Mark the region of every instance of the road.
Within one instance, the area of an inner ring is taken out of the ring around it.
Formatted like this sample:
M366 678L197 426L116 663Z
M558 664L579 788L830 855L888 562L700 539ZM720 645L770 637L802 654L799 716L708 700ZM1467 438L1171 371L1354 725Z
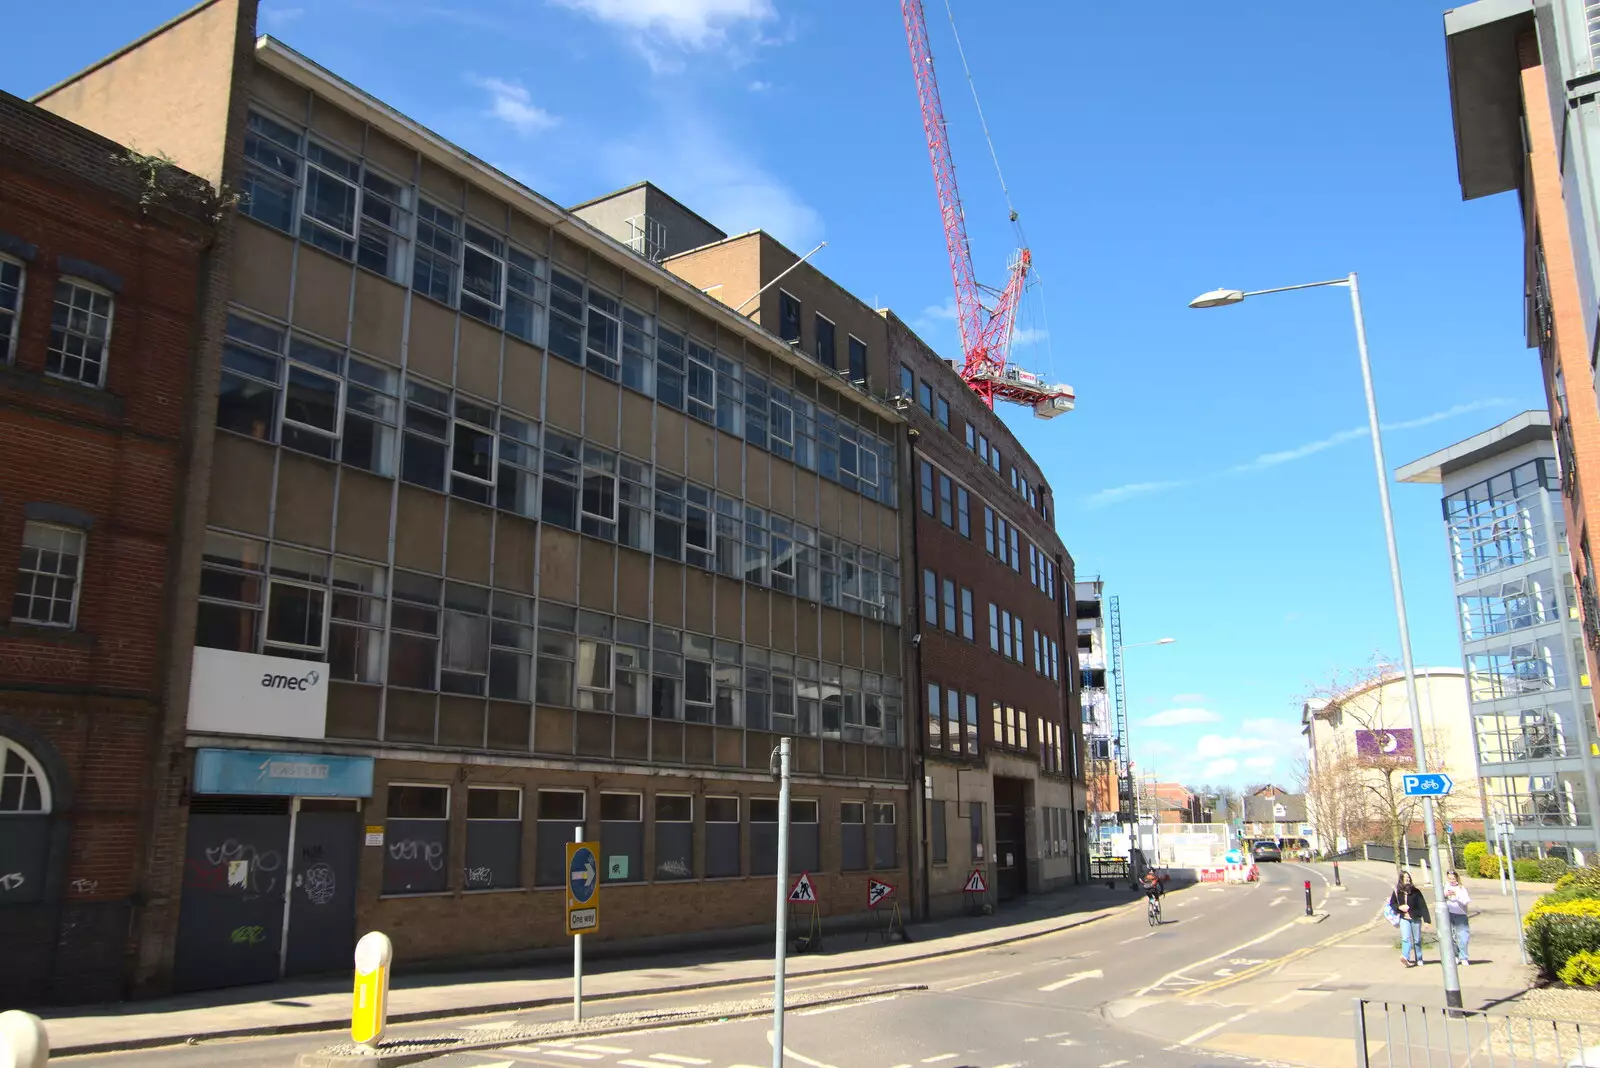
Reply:
M1069 1063L1101 1068L1137 1063L1206 1066L1269 1065L1272 1061L1185 1049L1182 1040L1199 1041L1218 1021L1205 993L1290 959L1372 922L1388 886L1373 876L1348 872L1348 890L1331 893L1327 867L1269 863L1254 886L1196 886L1168 895L1163 926L1151 929L1138 903L1101 922L1006 946L794 983L791 992L901 983L926 984L928 990L791 1012L786 1023L787 1063L808 1068L988 1068ZM608 1068L736 1068L771 1064L770 1019L753 1019L453 1055L429 1063L444 1068L514 1068L521 1065ZM327 1046L337 1035L299 1035L70 1058L71 1063L132 1068L226 1066L233 1068L288 1068L299 1052ZM759 995L769 984L605 1002L603 1012L657 1010ZM555 1006L539 1011L430 1022L393 1028L388 1037L402 1040L461 1026L562 1020L571 1010ZM1309 878L1323 922L1303 923L1303 880Z

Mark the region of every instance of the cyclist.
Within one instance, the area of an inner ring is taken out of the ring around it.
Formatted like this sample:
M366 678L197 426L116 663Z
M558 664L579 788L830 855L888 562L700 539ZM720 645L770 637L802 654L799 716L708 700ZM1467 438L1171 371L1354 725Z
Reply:
M1145 895L1152 911L1159 911L1161 898L1163 894L1162 881L1154 869L1148 869L1141 878L1139 884L1140 889Z

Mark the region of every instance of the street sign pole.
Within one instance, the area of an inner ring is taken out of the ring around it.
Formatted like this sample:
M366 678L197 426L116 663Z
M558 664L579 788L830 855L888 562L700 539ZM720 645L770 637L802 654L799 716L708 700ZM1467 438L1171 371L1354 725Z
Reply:
M784 1046L785 984L788 898L788 844L790 825L790 770L791 738L782 737L777 751L778 771L780 778L779 818L776 875L776 928L774 972L773 1019L773 1068L783 1068Z
M1504 842L1504 866L1508 869L1522 963L1526 966L1529 962L1515 873L1515 857L1511 853L1511 838L1514 828L1508 819L1499 823L1498 828Z
M583 956L582 949L583 937L580 933L573 936L574 958L573 1019L575 1023L582 1023L582 1000ZM581 844L584 840L584 827L580 825L575 828L574 842ZM569 881L571 876L569 869Z

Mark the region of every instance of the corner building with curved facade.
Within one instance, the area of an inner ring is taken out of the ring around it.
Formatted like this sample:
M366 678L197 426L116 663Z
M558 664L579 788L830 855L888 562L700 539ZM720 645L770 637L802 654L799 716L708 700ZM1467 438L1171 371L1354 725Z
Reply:
M835 364L785 339L772 287L753 316L735 308L738 277L713 292L661 243L664 228L713 244L724 235L674 201L626 215L609 198L567 211L256 29L254 0L211 0L40 96L37 103L100 133L166 156L240 195L215 281L229 294L225 343L208 357L207 401L193 447L207 471L204 531L181 561L179 630L195 637L161 737L164 810L146 857L151 893L135 918L137 990L191 989L348 969L356 935L381 929L394 939L397 961L509 961L564 947L565 847L577 830L600 844L600 940L746 936L771 920L779 803L768 761L781 735L795 738L789 870L810 872L824 917L864 920L869 877L893 884L907 909L926 902L920 837L931 827L924 780L924 696L908 673L921 579L910 579L911 470L892 319L839 298ZM1065 696L1052 712L1035 700L1004 752L1042 784L1022 805L1070 793L1070 774L1041 741L1069 750ZM937 874L965 863L965 840L930 863ZM1042 591L1027 613L1043 629L1051 602ZM1006 598L1028 597L1023 566ZM962 834L952 805L942 834ZM982 492L1004 497L1000 475Z

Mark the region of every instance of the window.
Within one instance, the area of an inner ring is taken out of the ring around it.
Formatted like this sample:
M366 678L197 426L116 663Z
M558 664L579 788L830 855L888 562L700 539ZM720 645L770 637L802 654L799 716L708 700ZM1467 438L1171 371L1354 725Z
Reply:
M950 409L948 401L941 394L936 401L936 413L935 417L939 424L947 431L950 429Z
M989 622L991 650L998 653L1001 649L1001 636L999 610L992 601L989 605Z
M489 607L490 593L488 589L456 582L449 582L445 585L440 680L440 688L443 692L480 696L485 693L489 668Z
M897 865L897 838L896 805L892 802L876 802L873 806L874 867L879 870L894 869Z
M778 296L778 336L785 341L798 344L801 338L801 319L802 309L800 300L780 289Z
M1014 619L1009 611L1000 611L1000 628L1001 632L1000 639L1001 652L1007 659L1014 659L1013 636L1012 624Z
M196 633L196 645L242 652L257 652L260 620L264 597L266 562L266 543L208 530L203 551Z
M12 621L68 629L75 627L82 572L85 538L81 531L37 522L26 522L24 526L12 612Z
M301 138L298 132L253 111L248 116L245 143L246 166L241 189L241 212L265 224L286 232L291 231L298 194Z
M869 869L866 832L866 804L859 801L840 802L841 871L860 871Z
M104 384L107 349L114 300L109 293L76 279L62 278L56 284L52 322L46 360L46 374L98 388Z
M991 467L996 474L1000 473L1002 466L1002 458L1001 451L998 446L994 446L990 451L989 457Z
M956 690L947 688L945 692L946 725L945 732L945 747L954 753L960 753L962 748L961 742L960 719L960 695Z
M941 472L938 476L939 504L939 517L941 522L948 527L954 526L953 484L949 476Z
M447 871L450 791L448 786L420 784L390 783L387 789L385 836L382 894L440 893L449 890L449 876Z
M583 533L608 540L614 540L616 531L617 505L616 455L586 444L583 448L583 462L581 504L581 529Z
M751 875L775 875L777 866L777 848L779 813L779 801L775 798L753 798L750 802L750 819Z
M830 369L836 367L836 354L835 323L818 313L814 318L814 354L817 361Z
M956 590L956 586L952 579L943 579L944 628L948 631L956 633L958 624Z
M451 304L456 292L460 252L460 220L453 214L426 201L419 200L417 214L417 237L412 276L412 289L447 305Z
M933 402L934 394L930 384L925 381L918 385L918 403L929 415L933 415Z
M937 865L948 864L948 842L946 820L946 802L942 800L929 801L930 815L930 833L932 862Z
M705 873L706 878L739 877L742 873L740 842L740 799L735 796L706 796L705 801L706 844Z
M353 682L378 683L383 682L382 637L386 606L387 570L383 565L336 558L333 563L333 594L330 615L328 650L331 677ZM220 536L208 533L208 565L211 540ZM209 566L203 573L203 586L206 576L215 573Z
M0 364L13 360L18 333L18 326L23 288L24 269L21 262L0 255Z
M391 609L391 630L388 649L388 678L391 685L426 690L435 689L440 630L440 604L442 585L439 579L410 572L395 571Z
M0 736L0 814L7 815L45 814L51 811L51 799L48 778L32 755L10 739Z
M791 872L817 871L821 866L820 849L819 802L811 799L795 799L790 802L789 868ZM775 842L773 852L775 858Z
M531 698L534 637L532 599L497 590L493 595L490 628L489 675L489 695L496 699L527 702Z
M968 802L969 825L971 846L970 857L973 863L981 863L985 860L986 822L984 806L981 802Z
M1012 618L1013 634L1013 646L1016 660L1020 663L1025 663L1025 657L1023 643L1024 627L1023 618L1019 615Z
M643 846L643 797L636 793L604 793L600 794L601 835L600 842L603 882L641 882L645 880Z
M545 340L545 307L547 300L547 287L544 260L512 247L508 251L506 295L505 328L509 334L535 345L542 345Z
M961 613L961 634L967 641L975 641L973 598L972 589L962 588L960 593Z
M919 474L922 510L929 515L934 514L934 482L932 466L926 461L921 461Z
M964 487L957 486L956 491L957 517L957 529L963 537L971 538L970 507L969 491Z
M585 817L586 794L582 791L540 789L537 793L537 830L535 868L535 886L565 886L568 879L566 856L566 844L574 840L574 832L582 827Z
M927 724L929 748L938 749L943 748L943 719L941 699L941 687L935 683L929 683L927 687Z
M459 304L461 311L493 326L502 326L504 321L506 267L506 246L501 238L468 221L464 224L465 240L463 248Z
M522 792L519 788L468 786L465 875L463 886L467 891L521 887Z
M574 608L550 602L541 602L538 607L537 666L535 701L540 704L564 707L572 707L574 671L578 655L578 644L573 632L577 629L578 614ZM592 668L599 651L591 650L588 666Z
M979 748L978 701L976 695L967 694L964 698L966 729L966 751L969 756L978 756Z
M328 559L322 555L279 545L273 547L268 579L265 651L270 654L304 657L308 653L320 653L325 644Z
M863 341L852 335L848 337L849 378L852 383L865 383L868 378L868 366L867 347Z
M900 389L901 395L909 400L915 391L915 376L909 365L902 363L899 370L900 376Z
M1019 539L1017 529L1013 526L1009 530L1010 542L1010 563L1013 570L1020 574L1021 570L1021 556L1019 550Z
M930 627L938 627L938 583L935 573L929 569L924 569L923 575L924 599L923 620Z
M693 844L694 840L693 797L689 795L669 794L657 794L654 798L655 848L656 867L655 879L660 881L693 879Z
M622 305L618 299L602 292L591 285L588 289L588 307L585 366L613 381L620 379L620 347L622 336Z

